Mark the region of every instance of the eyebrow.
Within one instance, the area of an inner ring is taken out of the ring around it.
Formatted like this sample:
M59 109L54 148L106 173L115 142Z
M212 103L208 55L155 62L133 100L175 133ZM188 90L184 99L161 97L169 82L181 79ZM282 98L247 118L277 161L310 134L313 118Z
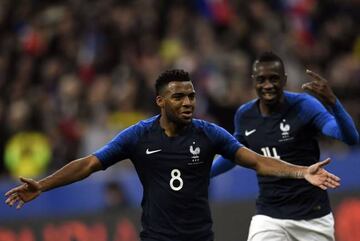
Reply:
M195 93L197 92L193 91L189 93L181 92L176 92L171 94L170 96L172 96L173 98L173 96L177 97L182 96L191 96L197 94Z

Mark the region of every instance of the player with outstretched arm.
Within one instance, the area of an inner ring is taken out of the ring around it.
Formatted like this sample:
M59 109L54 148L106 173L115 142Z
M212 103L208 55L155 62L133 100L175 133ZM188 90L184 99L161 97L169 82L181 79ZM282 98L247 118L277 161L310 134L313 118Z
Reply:
M91 155L73 161L51 175L38 181L21 177L23 184L8 191L6 203L11 206L15 205L20 209L25 203L34 199L43 192L78 181L85 178L94 172L105 169L121 160L129 158L134 165L143 187L142 214L142 229L140 236L142 241L213 241L212 222L208 200L208 189L211 165L215 154L220 154L229 159L235 160L238 164L254 169L259 174L265 176L271 175L283 178L303 179L320 189L335 188L339 185L339 178L323 169L330 160L328 159L308 167L289 164L277 159L260 155L248 149L241 144L230 134L222 128L214 124L198 119L193 119L195 104L195 91L188 73L182 70L172 70L161 73L156 82L156 102L160 109L161 114L140 122L120 132L114 139Z

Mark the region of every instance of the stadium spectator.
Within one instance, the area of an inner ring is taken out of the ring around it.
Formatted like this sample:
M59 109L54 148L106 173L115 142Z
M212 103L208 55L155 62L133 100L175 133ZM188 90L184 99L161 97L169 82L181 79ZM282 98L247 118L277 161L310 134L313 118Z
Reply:
M105 183L104 189L105 207L105 211L107 211L111 213L116 212L118 212L128 207L129 205L122 186L118 181L110 181Z
M0 7L0 100L4 113L9 113L17 101L25 101L29 118L26 122L28 130L40 131L51 138L53 158L46 172L52 171L63 165L64 160L74 159L112 133L111 127L105 126L98 134L99 139L90 144L86 141L95 118L101 118L106 124L112 113L119 111L119 96L111 94L99 99L96 106L103 106L99 117L94 116L94 104L87 94L98 82L99 78L106 78L110 86L121 86L127 82L134 82L136 95L135 102L127 111L150 116L156 113L152 87L154 79L161 69L177 67L189 70L194 78L198 94L197 116L214 121L232 132L232 116L238 105L255 96L249 79L250 63L263 50L273 49L281 54L286 62L289 78L288 89L296 91L305 81L302 71L302 65L330 77L330 84L356 122L360 124L359 91L359 33L353 29L359 29L359 1L270 1L258 0L247 3L239 1L220 1L221 5L214 8L212 1L115 1L111 0L97 1L21 1L1 0ZM70 76L76 83L78 92L68 102L63 99L63 87ZM6 133L0 142L0 154L14 133ZM3 119L5 131L11 129L13 124ZM0 164L0 175L9 172Z

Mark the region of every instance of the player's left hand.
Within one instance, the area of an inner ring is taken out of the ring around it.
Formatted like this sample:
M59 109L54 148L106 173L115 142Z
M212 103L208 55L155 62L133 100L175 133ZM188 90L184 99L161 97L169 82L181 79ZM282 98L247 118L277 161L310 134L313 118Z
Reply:
M340 178L326 171L323 167L329 163L331 162L330 158L327 158L326 160L319 162L308 167L304 176L305 179L310 183L321 188L321 189L325 190L328 188L336 188L341 185L340 184Z
M312 71L307 69L306 72L308 76L312 79L312 81L304 84L302 85L302 89L310 92L315 95L318 99L322 101L324 104L332 106L336 104L336 97L329 84L327 80Z

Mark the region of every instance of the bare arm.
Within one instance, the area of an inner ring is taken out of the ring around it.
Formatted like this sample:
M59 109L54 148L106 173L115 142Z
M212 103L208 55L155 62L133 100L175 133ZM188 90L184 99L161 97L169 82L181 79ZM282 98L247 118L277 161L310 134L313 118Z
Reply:
M87 177L94 172L101 170L102 167L100 162L95 156L91 155L86 157L75 160L69 163L54 173L38 181L31 179L21 177L20 179L23 183L23 184L10 190L5 194L7 197L6 204L12 206L17 203L17 208L21 208L25 203L30 201L36 198L43 192L81 180Z
M294 165L275 158L267 157L258 154L245 147L242 147L236 152L235 161L238 164L255 170L259 175L270 176L274 176L288 178L300 179L304 178L310 183L321 188L321 189L334 188L338 187L340 184L340 178L326 171L323 167L330 162L330 158L323 161L310 166L310 167Z
M102 167L100 162L96 156L91 155L86 157L75 160L69 163L54 173L47 177L39 181L39 186L40 184L41 191L47 191L57 187L66 185L83 179L87 177L94 172L101 170Z

